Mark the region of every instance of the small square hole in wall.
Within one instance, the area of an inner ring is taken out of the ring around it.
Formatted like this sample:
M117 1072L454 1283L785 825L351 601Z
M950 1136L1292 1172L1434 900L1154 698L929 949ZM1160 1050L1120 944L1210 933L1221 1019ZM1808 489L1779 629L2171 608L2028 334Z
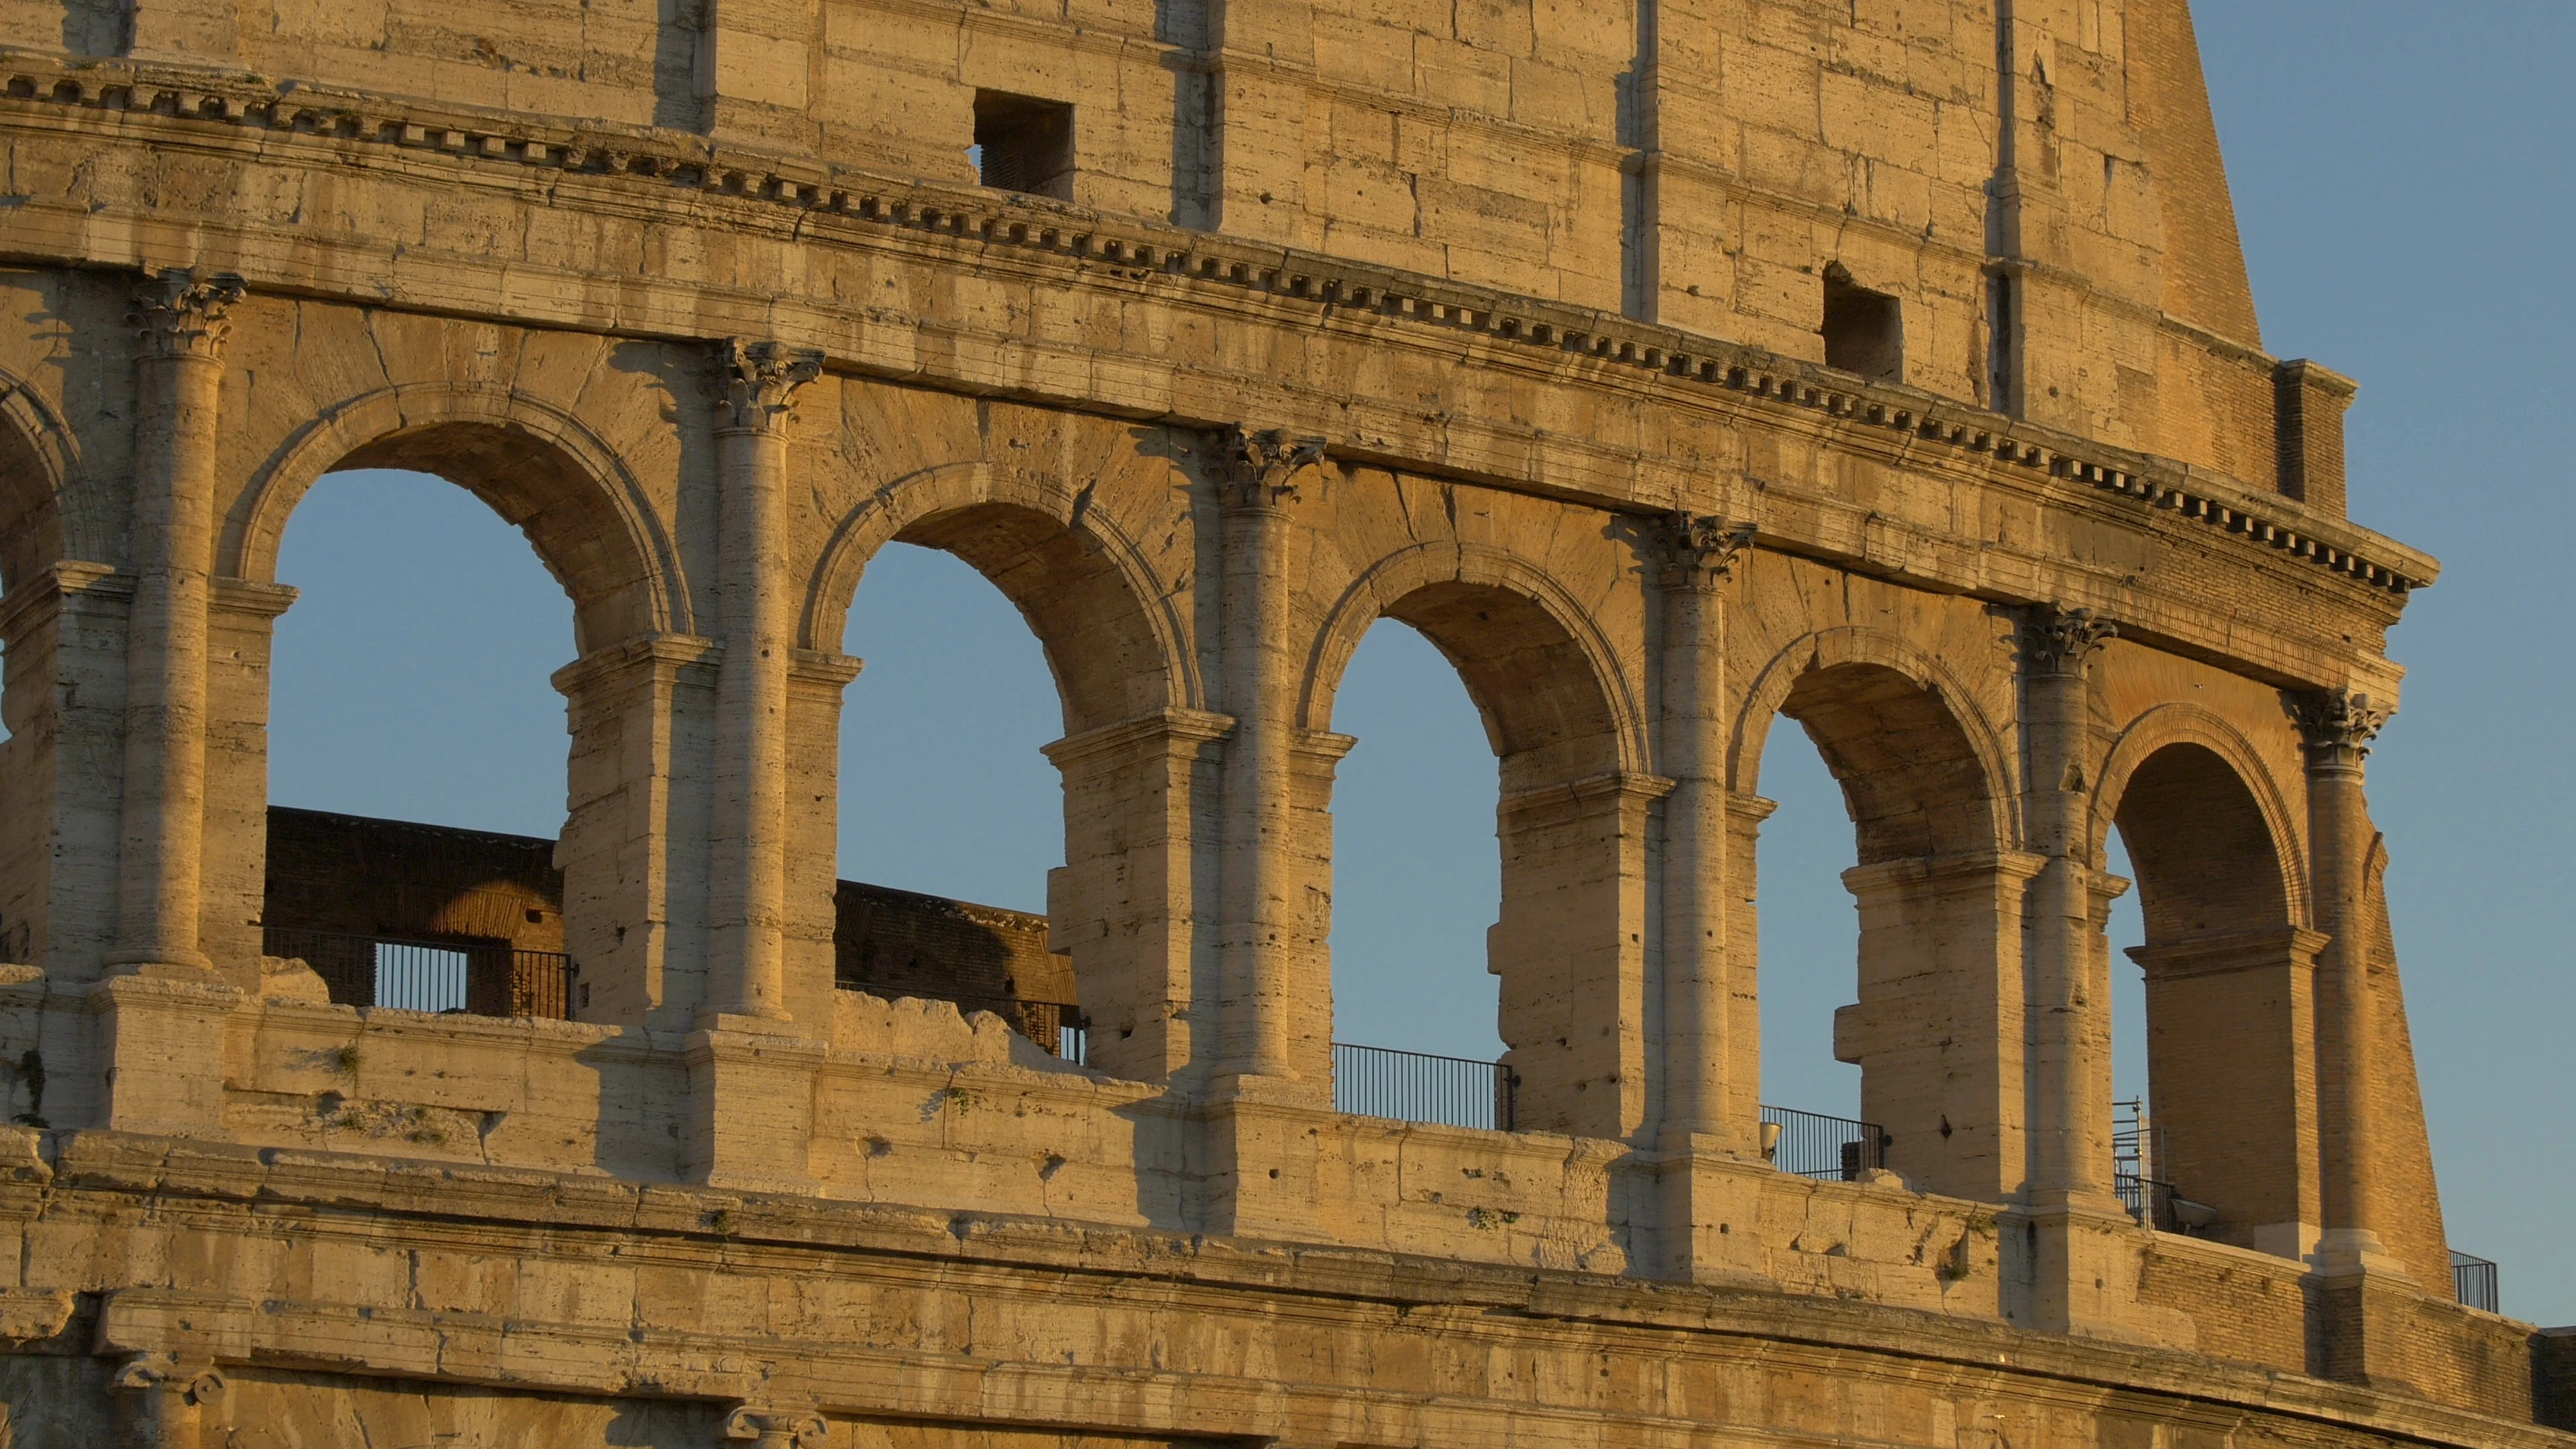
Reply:
M1902 306L1896 297L1857 286L1847 270L1838 263L1828 266L1824 278L1822 334L1827 365L1876 381L1901 382L1904 374Z
M1073 107L1069 104L979 89L974 102L974 145L970 152L984 186L1072 201L1075 165Z

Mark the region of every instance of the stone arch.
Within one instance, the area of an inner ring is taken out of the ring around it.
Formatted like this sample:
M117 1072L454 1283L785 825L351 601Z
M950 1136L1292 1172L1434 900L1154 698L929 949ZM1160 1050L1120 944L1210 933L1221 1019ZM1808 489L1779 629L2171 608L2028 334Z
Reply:
M522 532L575 603L576 647L582 655L639 635L694 633L689 595L679 557L644 490L618 454L569 413L517 391L437 383L398 385L340 403L294 434L274 452L226 518L218 547L217 572L256 582L272 581L282 534L294 509L324 473L354 467L404 468L435 474L471 491Z
M1226 723L1198 712L1202 686L1183 624L1144 550L1083 487L1061 477L974 461L931 467L884 483L840 519L816 564L800 621L800 643L837 655L847 615L869 561L888 543L905 542L949 552L974 568L1010 600L1041 645L1061 703L1065 737L1046 749L1064 777L1064 868L1049 875L1047 910L1052 948L1070 955L1073 992L1084 1013L1105 1026L1092 1039L1092 1064L1122 1077L1155 1081L1190 1060L1192 842L1185 825L1192 755ZM816 794L837 790L837 754L814 765Z
M1808 634L1776 653L1755 678L1731 735L1727 768L1730 791L1755 794L1770 724L1783 714L1803 724L1844 790L1859 837L1861 864L1998 849L2016 838L2012 759L1994 725L1948 668L1927 650L1877 630L1849 625Z
M2014 779L2002 736L1941 659L1902 638L1861 626L1840 626L1805 635L1778 651L1755 673L1733 733L1728 766L1729 787L1741 797L1755 793L1771 722L1784 715L1802 725L1842 789L1859 863L1841 877L1857 904L1858 934L1852 970L1855 1000L1834 1018L1834 1055L1861 1068L1861 1115L1887 1134L1885 1163L1927 1190L1992 1201L2019 1190L2025 1165L2020 913L2032 862L2015 849ZM1743 895L1758 896L1755 858L1736 865Z
M2093 799L2086 844L2093 860L2102 860L2111 828L2120 823L2136 868L2151 944L2230 927L2187 923L2178 895L2201 883L2230 886L2239 911L2253 911L2235 926L2244 929L2304 926L2311 920L2302 839L2283 792L2253 743L2233 723L2199 705L2172 702L2149 709L2130 723L2103 762ZM2140 859L2141 837L2151 842L2144 847L2155 860ZM2225 848L2213 851L2206 843L2215 835ZM2152 792L2132 800L2133 789ZM2123 819L2132 810L2152 812Z
M1088 492L1059 477L977 461L937 466L887 482L840 521L818 561L799 626L803 647L838 652L844 621L869 560L888 542L908 542L949 552L969 563L1012 600L1041 642L1063 701L1068 736L1165 709L1197 709L1203 697L1199 673L1179 617L1142 549L1108 512L1094 505Z
M1380 560L1342 592L1310 647L1297 716L1310 738L1326 737L1335 691L1364 633L1380 618L1394 618L1419 630L1457 670L1480 714L1501 768L1497 820L1502 882L1500 919L1487 936L1488 966L1501 980L1498 1026L1516 1082L1515 1127L1619 1137L1641 1125L1648 1094L1644 1024L1646 835L1648 810L1666 784L1646 773L1646 739L1636 695L1609 641L1583 607L1540 566L1498 548L1445 541L1415 545Z
M2296 1256L2305 1251L2319 1221L2314 962L2326 938L2309 929L2301 841L2278 785L2250 740L2231 722L2195 704L2171 703L2149 710L2130 723L2103 763L2085 843L2098 860L2115 823L2127 846L2146 926L2146 942L2129 953L2144 971L2152 1120L2151 1171L2182 1196L2217 1209L2210 1234L2234 1245Z
M104 557L88 516L91 504L77 439L46 400L22 379L0 371L0 591L13 590L60 559Z
M1418 544L1381 559L1344 590L1317 635L1301 685L1298 716L1301 727L1316 734L1328 730L1338 683L1365 634L1382 617L1393 617L1422 631L1460 671L1482 715L1498 757L1548 749L1592 735L1610 747L1588 757L1594 772L1645 773L1651 758L1643 709L1615 650L1587 608L1543 568L1509 551L1483 544L1444 541ZM1538 678L1554 686L1541 692L1522 687Z
M61 612L84 607L66 597L60 608L47 607L48 574L66 560L82 560L90 567L61 571L66 596L107 571L101 566L122 556L110 528L91 528L89 514L105 508L87 483L76 438L40 393L16 376L0 371L0 621L9 631L0 659L7 687L0 691L0 799L10 806L0 812L0 958L35 962L81 939L101 940L110 926L112 901L95 904L86 920L79 908L63 909L47 867L67 838L116 839L112 803L106 816L75 826L81 793L56 788L63 761L106 755L114 739L99 730L98 711L67 708L74 696L57 683L80 665L65 658L65 639L110 631L62 628Z

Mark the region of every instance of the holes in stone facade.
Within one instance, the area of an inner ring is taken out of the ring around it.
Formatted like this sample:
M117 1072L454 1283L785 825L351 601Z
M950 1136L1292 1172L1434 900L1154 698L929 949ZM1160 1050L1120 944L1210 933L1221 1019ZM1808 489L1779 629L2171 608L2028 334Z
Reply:
M1901 382L1904 376L1902 307L1899 298L1856 285L1849 271L1837 263L1826 268L1823 289L1823 318L1821 328L1827 365L1876 381Z
M1072 201L1075 169L1074 120L1072 105L995 91L977 91L974 106L974 143L969 155L977 167L982 186Z

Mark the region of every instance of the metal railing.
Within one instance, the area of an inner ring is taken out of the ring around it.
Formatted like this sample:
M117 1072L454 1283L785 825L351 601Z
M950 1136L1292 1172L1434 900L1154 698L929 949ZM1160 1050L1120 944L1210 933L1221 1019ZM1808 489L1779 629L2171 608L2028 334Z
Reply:
M2114 1191L2133 1218L2141 1224L2165 1232L2185 1232L2186 1228L2177 1218L2173 1206L2177 1195L2175 1185L2129 1172L2114 1170Z
M2498 1263L2452 1249L2449 1254L2453 1273L2456 1299L2461 1305L2492 1313L2501 1313Z
M1508 1065L1497 1061L1461 1058L1334 1042L1334 1110L1355 1115L1501 1131L1514 1131L1517 1077Z
M302 960L323 979L333 1003L428 1012L569 1020L575 1003L577 967L564 953L523 950L502 944L268 927L263 930L263 954Z
M2166 1232L2181 1231L2172 1206L2177 1192L2173 1184L2156 1177L2158 1139L2144 1098L2115 1101L2112 1139L2115 1192L2136 1222Z
M1819 1181L1855 1181L1863 1171L1885 1167L1885 1152L1893 1140L1875 1124L1766 1105L1760 1108L1764 1156L1780 1170Z
M953 1001L964 1015L986 1010L1002 1017L1012 1028L1044 1050L1065 1061L1079 1065L1087 1065L1089 1021L1075 1004L968 995L940 998Z

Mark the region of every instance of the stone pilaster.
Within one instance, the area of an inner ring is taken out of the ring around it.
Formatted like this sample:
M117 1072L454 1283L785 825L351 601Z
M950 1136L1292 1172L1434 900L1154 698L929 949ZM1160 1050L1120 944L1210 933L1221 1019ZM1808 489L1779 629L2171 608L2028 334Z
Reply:
M199 885L199 947L230 982L250 990L258 984L257 964L264 950L272 656L276 621L295 603L295 588L219 576L213 580L209 606L207 708Z
M0 601L0 660L7 670L7 689L0 692L8 738L0 743L0 798L11 803L0 815L0 959L42 964L55 981L68 984L94 979L115 942L120 819L113 767L123 748L124 647L135 579L103 563L67 560L11 585Z
M2025 824L2030 850L2044 861L2029 890L2027 977L2030 1023L2029 1195L2034 1203L2112 1201L2109 1173L2110 1063L2090 1050L2090 1019L2107 1013L2109 1003L2089 988L2094 912L2088 897L2092 874L2084 831L2090 793L2086 782L2087 662L2116 629L2087 610L2040 606L2025 615L2020 633L2025 763Z
M2358 393L2357 383L2311 360L2292 360L2276 364L2275 381L2278 484L2280 492L2305 504L2312 512L2332 518L2345 517L2347 505L2345 415Z
M110 976L89 989L103 1088L96 1116L105 1127L177 1135L222 1134L225 1019L241 994L217 976L199 941L205 832L214 473L225 315L244 293L240 279L171 270L144 286L128 319L138 328L132 518L134 592L129 615L114 947L104 957Z
M709 756L704 731L711 716L721 648L713 639L654 633L597 649L554 673L551 683L566 698L569 729L568 815L557 854L565 873L566 949L582 968L571 1005L577 1020L686 1032L705 999L711 799L699 766Z
M210 579L222 344L227 330L226 315L245 293L240 278L173 270L141 288L129 319L138 330L132 513L132 563L137 582L130 613L117 934L109 965L207 968L198 938L205 777Z
M694 120L709 135L721 142L790 149L810 149L819 135L812 113L812 83L821 36L821 10L812 0L706 0L698 10L694 83L701 113ZM664 125L679 118L656 117Z
M1662 1071L1658 1141L1663 1149L1759 1155L1755 1120L1730 1116L1729 1070L1737 1062L1729 1002L1739 987L1730 974L1727 898L1726 720L1723 589L1754 529L1710 517L1678 514L1671 519L1659 576L1663 608L1662 703L1656 738L1661 773L1673 782L1664 804L1662 875Z
M1230 717L1198 711L1167 709L1057 740L1044 750L1062 774L1066 801L1066 864L1048 876L1049 947L1071 954L1082 1009L1092 1023L1088 1064L1125 1080L1162 1081L1205 1060L1213 1048L1192 1004L1216 989L1198 979L1203 959L1213 959L1203 933L1205 897L1196 866L1202 818L1213 820L1217 742L1234 725Z
M2033 853L1993 851L1947 857L1909 858L1855 867L1841 877L1859 906L1858 1002L1835 1013L1835 1055L1863 1068L1861 1116L1889 1134L1886 1163L1918 1190L1988 1202L2007 1202L2021 1189L2028 1167L2026 1063L2028 1032L2021 923L2024 897L2047 861Z
M2107 953L2100 927L2108 882L2092 867L2085 825L2090 805L2088 661L2116 630L2088 610L2041 605L2023 615L2020 630L2025 831L2028 849L2041 863L2028 888L2025 921L2027 1164L2020 1211L2031 1229L2031 1290L2024 1312L2030 1326L2053 1331L2122 1335L2134 1290L2134 1272L2123 1271L2120 1240L2132 1226L2111 1182L2111 1067L2108 1024Z
M199 66L238 64L241 39L240 8L236 0L129 0L125 53L137 59Z
M2368 970L2366 868L2374 833L2368 814L2364 760L2392 712L2366 695L2341 688L2296 699L2293 708L2306 744L2311 885L2315 927L2326 939L2317 956L2318 1103L2323 1229L2312 1255L2320 1323L2317 1371L2329 1377L2378 1386L2405 1386L2414 1367L2408 1339L2420 1286L2379 1237L2377 1166L2382 1126L2374 1109L2374 1008Z
M2183 1198L2218 1209L2207 1237L2294 1260L2306 1257L2319 1232L2315 962L2327 939L2316 931L2285 927L2195 937L2134 948L2128 953L2144 970L2155 1136L2155 1175Z
M2324 1258L2356 1260L2381 1253L2370 1177L2376 1146L2370 1087L2372 1016L2365 941L2364 874L2372 833L2366 802L2364 759L2390 713L2365 695L2339 690L2298 700L2296 712L2306 742L2312 889L2316 927L2327 939L2317 958L2322 1092L2320 1101L2324 1235L2320 1248Z
M1663 613L1661 709L1655 737L1659 764L1672 786L1662 806L1660 1032L1654 1106L1661 1249L1666 1275L1686 1281L1713 1281L1744 1272L1743 1253L1716 1228L1739 1214L1746 1199L1743 1176L1714 1169L1729 1158L1759 1164L1759 1018L1736 1010L1739 997L1757 997L1752 958L1731 934L1730 805L1725 779L1727 737L1723 590L1755 530L1711 517L1677 513L1668 520L1657 575Z
M1226 468L1220 483L1223 588L1221 649L1225 695L1235 721L1223 752L1224 831L1221 843L1221 976L1218 1075L1294 1076L1289 1032L1294 871L1288 838L1293 822L1294 691L1297 665L1289 635L1287 544L1299 475L1322 460L1322 442L1236 427L1222 439Z
M797 604L788 541L788 435L795 393L822 375L822 353L770 341L733 340L721 344L718 378L719 587L723 601L722 654L718 664L713 867L710 889L710 977L699 1017L702 1026L724 1015L776 1021L786 1018L785 945L789 688Z
M1672 782L1658 776L1617 771L1504 795L1497 811L1503 858L1502 917L1488 938L1488 963L1501 980L1501 1032L1509 1048L1504 1059L1517 1078L1515 1121L1519 1129L1635 1141L1651 1113L1647 998L1648 820Z

